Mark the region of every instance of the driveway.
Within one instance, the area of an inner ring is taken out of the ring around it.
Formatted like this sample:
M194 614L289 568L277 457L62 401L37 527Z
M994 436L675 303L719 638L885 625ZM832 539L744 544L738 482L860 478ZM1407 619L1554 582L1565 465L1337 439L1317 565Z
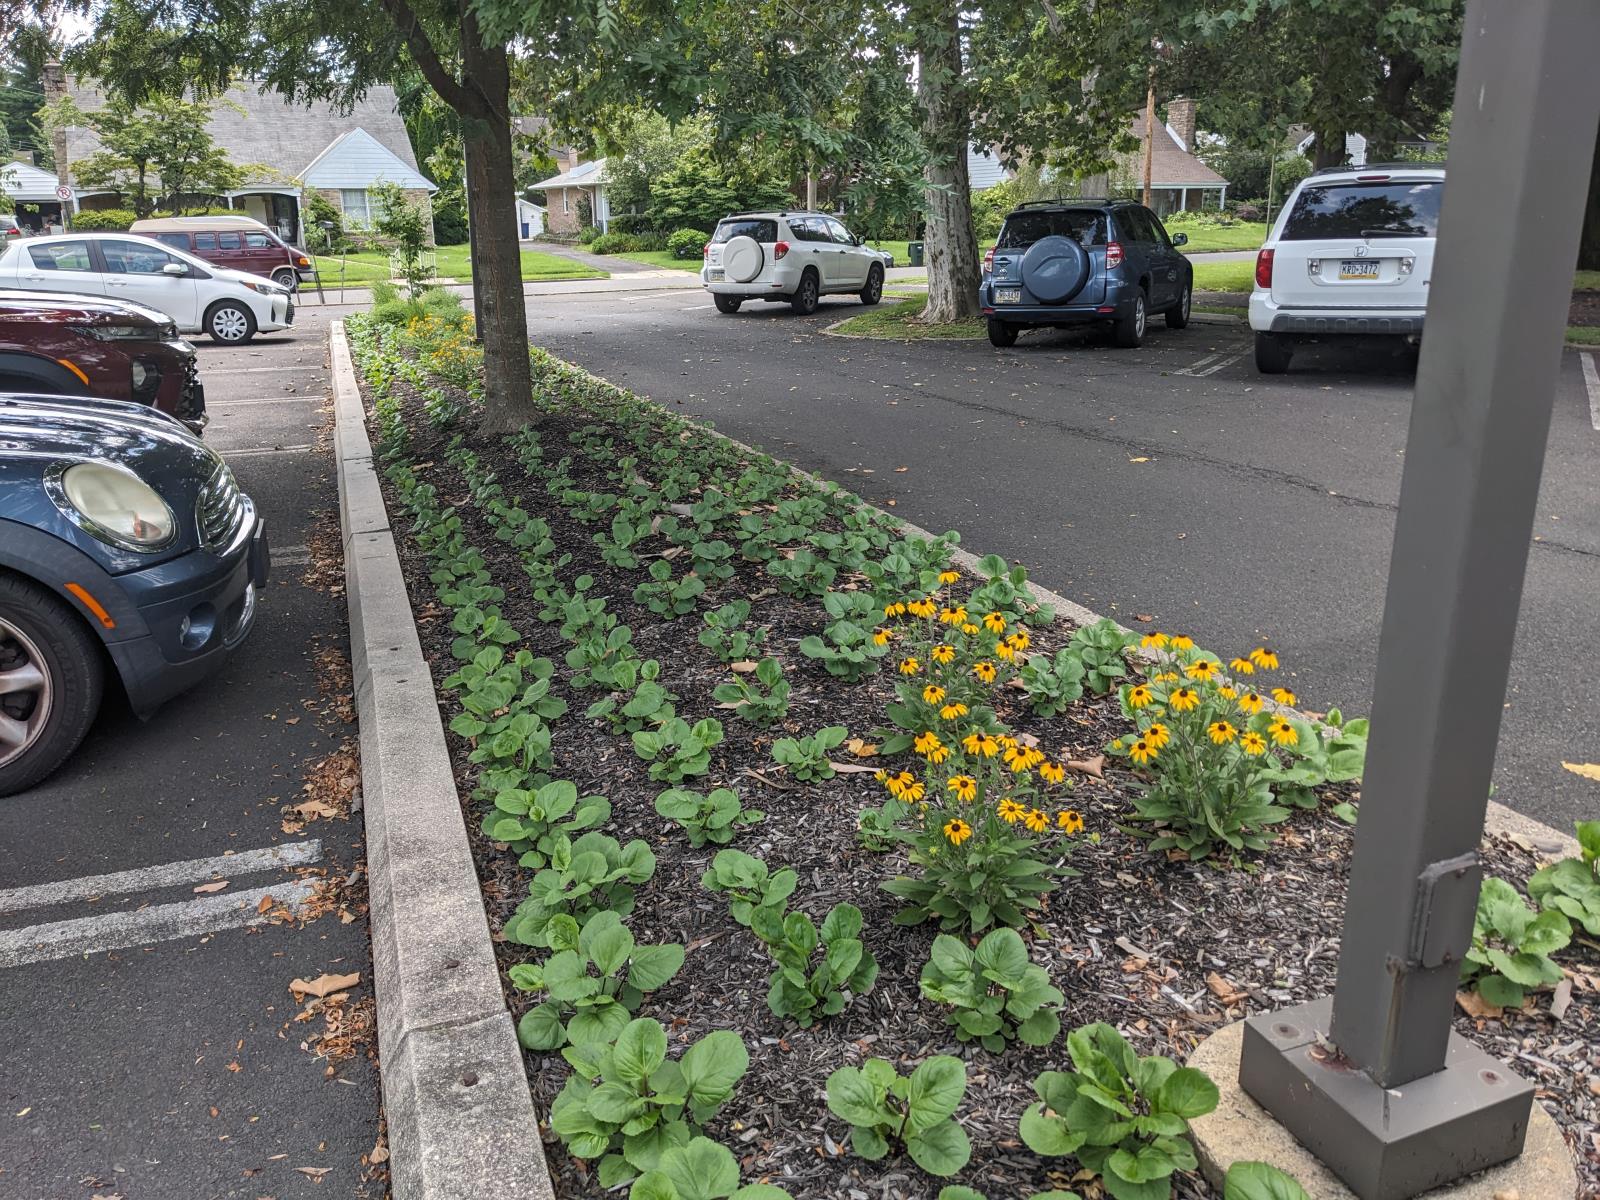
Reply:
M996 351L983 341L909 343L823 337L822 328L860 310L854 302L827 302L813 319L761 305L727 318L694 293L545 297L529 308L531 339L618 383L822 474L929 529L961 529L970 548L1015 558L1045 585L1137 629L1186 630L1223 655L1266 641L1281 652L1293 687L1311 709L1367 710L1414 376L1405 357L1330 350L1300 353L1288 377L1257 376L1243 326L1197 323L1179 333L1156 324L1144 349L1118 352L1092 333L1049 331L1026 335L1013 350ZM1496 799L1559 826L1593 813L1593 786L1560 768L1561 761L1600 761L1600 730L1586 701L1600 672L1600 642L1576 632L1600 592L1600 446L1579 357L1569 351L1563 365L1498 763Z
M385 1187L361 1162L378 1141L379 1103L370 1024L372 989L360 816L349 819L356 765L339 750L356 733L350 716L343 603L325 584L341 579L331 455L323 443L326 316L302 312L295 330L236 349L200 343L201 372L213 418L206 440L223 452L265 516L275 559L254 630L223 673L141 723L113 696L78 755L46 785L0 803L0 1012L4 1013L5 1047L0 1075L0 1194L12 1200L380 1197ZM291 994L290 983L358 974L328 1002Z

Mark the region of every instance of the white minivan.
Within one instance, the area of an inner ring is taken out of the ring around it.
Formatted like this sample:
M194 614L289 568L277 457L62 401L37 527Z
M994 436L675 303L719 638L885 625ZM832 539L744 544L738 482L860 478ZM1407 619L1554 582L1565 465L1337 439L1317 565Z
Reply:
M854 293L863 304L874 305L881 299L886 269L892 260L888 254L868 247L833 216L811 212L769 212L735 214L721 220L703 251L702 284L712 293L717 309L724 314L736 313L745 300L786 301L800 314L814 313L821 294Z
M169 315L183 332L205 333L221 344L247 343L257 333L287 329L294 320L294 304L290 290L258 276L212 264L147 237L116 233L83 233L28 239L8 247L0 257L0 287L94 295L140 303Z
M1445 174L1440 164L1377 164L1323 169L1298 183L1258 255L1248 311L1258 370L1269 375L1285 372L1298 342L1333 337L1400 337L1416 342L1422 334Z

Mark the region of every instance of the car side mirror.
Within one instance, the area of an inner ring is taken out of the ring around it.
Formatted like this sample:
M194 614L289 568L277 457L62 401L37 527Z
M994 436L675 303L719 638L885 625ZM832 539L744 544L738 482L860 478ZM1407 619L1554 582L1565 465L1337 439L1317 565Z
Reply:
M189 272L187 267L181 263L171 262L163 264L162 273L167 276L180 277L187 276Z
M852 235L852 244L859 246L865 245L865 240L863 236L859 235Z
M1172 235L1172 245L1175 247L1186 245L1188 241L1187 234L1180 232Z

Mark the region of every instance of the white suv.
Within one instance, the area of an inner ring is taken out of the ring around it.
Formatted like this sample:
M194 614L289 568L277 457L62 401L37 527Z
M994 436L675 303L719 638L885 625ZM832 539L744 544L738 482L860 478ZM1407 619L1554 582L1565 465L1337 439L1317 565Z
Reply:
M1334 336L1399 336L1418 341L1422 332L1445 176L1443 166L1423 164L1379 164L1323 169L1302 180L1291 195L1256 259L1255 288L1249 300L1249 323L1255 334L1255 360L1261 373L1277 374L1286 371L1297 341Z
M721 313L733 314L745 300L788 301L796 312L805 315L815 312L821 294L854 293L866 305L875 305L881 299L886 268L892 260L884 253L867 247L834 217L810 212L739 213L721 220L704 250L701 277Z

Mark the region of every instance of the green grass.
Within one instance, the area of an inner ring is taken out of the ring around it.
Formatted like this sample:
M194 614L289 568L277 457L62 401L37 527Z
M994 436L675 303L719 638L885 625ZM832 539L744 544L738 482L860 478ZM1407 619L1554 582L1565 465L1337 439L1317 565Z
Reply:
M887 252L893 255L895 267L902 267L909 266L908 242L904 240L870 241L866 244L871 248Z
M559 256L539 251L523 250L521 254L521 276L524 281L607 278L609 274ZM344 280L347 285L361 284L390 278L388 256L375 252L363 252L344 257ZM463 245L439 247L435 253L435 268L440 281L471 282L470 247ZM339 286L341 261L338 256L320 256L315 260L325 288Z
M1222 263L1197 263L1193 265L1194 277L1194 287L1197 292L1207 291L1218 292L1250 292L1254 285L1254 264L1250 262L1226 262Z
M1567 326L1566 337L1567 342L1588 346L1600 346L1600 327L1590 326Z
M926 298L920 296L899 303L867 310L840 323L833 332L861 336L895 339L963 339L986 337L985 322L975 319L931 325L923 324L917 320L926 305Z
M668 251L636 251L610 256L616 258L649 265L658 269L669 269L693 272L698 272L701 266L701 258L687 259L676 258Z
M1203 226L1178 221L1167 224L1168 234L1185 233L1189 241L1180 249L1185 253L1198 253L1255 250L1262 246L1269 228L1264 222L1241 222L1229 227Z
M1600 270L1580 270L1575 273L1574 290L1600 290Z

